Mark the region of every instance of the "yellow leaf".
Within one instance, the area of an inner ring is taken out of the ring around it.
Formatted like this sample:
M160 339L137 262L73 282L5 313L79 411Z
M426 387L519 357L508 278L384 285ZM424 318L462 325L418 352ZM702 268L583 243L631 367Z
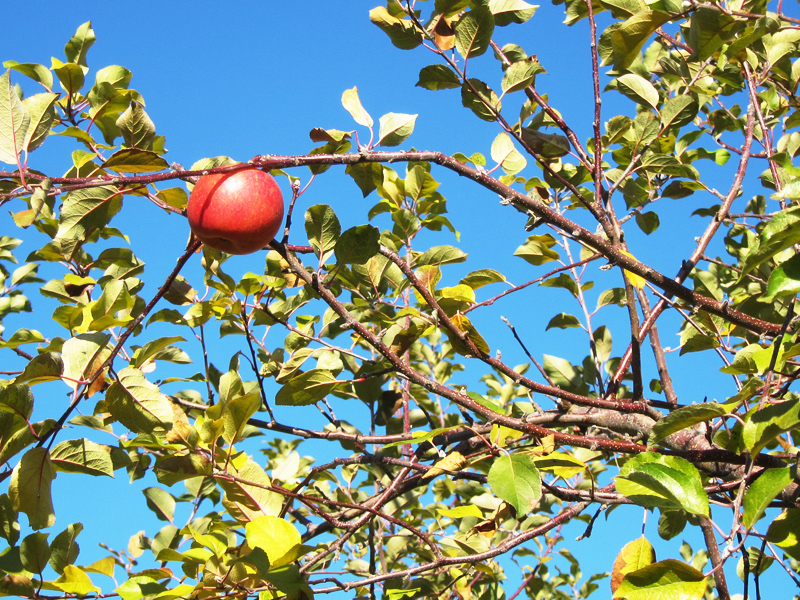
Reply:
M342 105L351 115L358 124L368 127L372 127L373 123L373 119L371 117L363 107L360 101L358 94L357 87L354 87L345 91L342 96Z
M467 462L466 458L459 452L454 452L439 461L427 472L423 475L423 479L430 479L444 473L448 473L455 472L461 469Z
M250 547L262 549L266 552L270 563L270 568L277 568L294 562L312 548L303 545L300 534L293 525L281 518L270 516L259 516L246 524L245 529L247 542Z
M490 439L493 444L501 448L507 446L507 440L519 438L522 434L522 432L495 424L492 426L492 430L490 435Z
M638 539L628 543L623 548L619 553L614 563L610 585L613 593L617 590L626 574L638 570L655 562L656 558L655 552L649 541L643 536Z
M466 337L471 341L480 352L487 354L491 351L484 338L478 332L472 324L469 318L459 312L454 315L451 320L458 329L466 333ZM452 346L455 351L466 356L470 356L474 354L466 345L463 340L451 334L450 341Z
M646 280L638 275L624 269L624 273L629 283L638 289L643 289L646 283ZM620 250L621 253L635 260L637 260L631 253L625 250Z
M99 593L101 590L93 585L88 575L81 569L73 565L65 565L62 576L52 583L66 593L84 596L92 592Z
M474 504L469 504L464 506L457 506L453 508L445 508L437 509L437 513L443 516L451 518L461 518L469 516L481 518L483 515L482 511Z

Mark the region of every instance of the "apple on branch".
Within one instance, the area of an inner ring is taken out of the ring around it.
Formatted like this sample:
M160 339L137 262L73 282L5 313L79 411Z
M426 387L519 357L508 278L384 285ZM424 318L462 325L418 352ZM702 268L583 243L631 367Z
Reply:
M198 239L210 247L232 254L249 254L265 248L278 232L283 221L284 211L283 197L279 187L271 175L255 167L246 167L235 171L205 175L199 179L190 195L187 210L189 225Z

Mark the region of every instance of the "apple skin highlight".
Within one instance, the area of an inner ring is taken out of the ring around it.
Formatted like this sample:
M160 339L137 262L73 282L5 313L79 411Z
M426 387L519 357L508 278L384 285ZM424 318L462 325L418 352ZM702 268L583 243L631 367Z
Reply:
M284 205L281 190L271 175L254 167L248 167L230 172L203 175L195 185L188 202L187 215L190 227L197 238L210 247L232 254L245 255L263 249L272 241L283 223Z

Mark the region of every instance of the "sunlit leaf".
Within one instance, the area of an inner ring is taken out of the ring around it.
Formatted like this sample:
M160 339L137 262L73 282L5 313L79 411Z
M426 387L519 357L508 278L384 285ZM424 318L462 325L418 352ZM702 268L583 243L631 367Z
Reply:
M358 95L357 86L342 93L342 104L346 110L350 113L354 120L359 124L368 127L372 127L373 123L373 120L362 105Z
M16 92L10 81L9 70L0 76L0 161L12 165L16 164L19 155L25 147L25 142L31 122L31 116Z
M626 544L619 553L616 558L614 564L611 579L611 589L613 593L618 589L623 579L627 574L638 570L654 563L656 559L655 550L647 539L643 536L635 540Z
M37 531L52 526L55 522L55 515L52 501L51 490L52 481L56 478L56 473L46 448L30 448L23 456L20 462L13 470L9 486L9 496L15 509L26 514L31 528Z
M656 600L667 597L671 600L700 600L705 596L707 582L702 573L690 565L674 559L668 559L647 566L627 574L614 593L613 599L640 600Z
M388 147L400 145L413 133L415 123L418 115L412 115L396 113L389 113L379 118L379 137L378 141L379 145Z
M488 474L488 483L494 493L499 497L512 505L520 516L528 514L535 507L542 495L540 474L532 458L528 454L518 452L513 454L504 454L494 460Z
M465 58L469 58L481 55L487 50L494 30L494 17L490 8L482 6L476 6L460 18L455 27L455 45L458 52Z

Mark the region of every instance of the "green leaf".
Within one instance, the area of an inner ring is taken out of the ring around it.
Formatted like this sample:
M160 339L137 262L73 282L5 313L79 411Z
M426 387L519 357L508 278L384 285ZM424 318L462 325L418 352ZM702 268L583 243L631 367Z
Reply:
M251 457L244 457L243 465L237 460L233 460L227 470L228 474L235 476L236 480L230 479L222 475L215 477L218 484L224 491L225 495L222 502L232 517L240 521L250 521L261 515L277 516L284 501L282 496L270 490L271 480L264 470Z
M45 65L34 63L21 63L12 60L3 62L4 67L9 68L22 74L41 84L48 91L52 90L53 82L52 72Z
M321 262L325 262L332 252L341 233L341 226L338 218L333 210L330 206L318 204L310 207L305 214L305 228L310 243Z
M536 74L546 72L537 59L528 59L512 63L506 70L503 77L501 87L504 94L510 93L527 88L528 86L533 85Z
M91 21L87 21L79 26L74 34L64 48L64 52L68 62L75 63L84 67L87 67L86 56L89 49L97 39L91 26Z
M131 366L140 368L147 363L151 362L159 358L159 354L174 343L185 341L184 337L178 336L170 336L156 339L147 343L135 352Z
M433 429L429 431L412 431L411 434L412 438L407 440L402 440L386 444L383 448L387 448L406 445L419 445L431 440L438 435L460 428L460 425ZM502 408L498 407L498 410L502 412ZM467 393L472 397L472 393Z
M560 257L558 252L551 249L556 243L555 238L548 233L543 235L535 235L529 236L525 244L518 247L514 253L514 256L519 256L532 265L538 266L551 261L558 260Z
M771 195L770 197L777 200L788 199L800 199L800 178L796 178L789 182L779 191Z
M687 38L687 42L693 51L691 59L695 61L704 61L716 53L722 46L733 38L737 21L732 17L714 9L701 7L691 13L691 22Z
M628 68L639 56L639 52L644 44L656 30L669 20L670 16L664 13L645 9L631 16L623 23L613 23L601 34L598 46L599 55L602 59L602 65L613 65L615 71L621 72Z
M471 391L465 391L466 395L479 404L495 412L502 414L505 412L501 405L486 397Z
M686 512L682 510L671 510L662 508L658 524L658 532L660 537L665 540L670 540L683 532L688 521Z
M146 499L148 508L155 514L158 519L172 523L176 504L175 498L163 489L156 487L148 487L142 490Z
M633 121L631 129L625 135L625 139L629 140L633 145L635 149L640 149L644 147L654 140L659 135L660 129L660 122L652 111L645 111L639 112Z
M79 553L79 546L76 541L77 537L83 529L82 523L74 523L69 525L66 529L57 535L50 546L51 554L49 561L50 565L56 573L63 574L65 567L75 563Z
M56 470L66 472L81 473L95 476L104 475L113 477L114 466L111 459L110 448L85 439L67 440L56 445L51 451L51 460Z
M351 176L361 191L365 198L373 191L377 189L383 182L383 168L380 163L368 162L348 165L345 169L345 173Z
M65 63L53 57L51 59L51 69L56 75L62 88L67 94L71 96L79 93L85 82L85 72L83 67L77 64L69 62Z
M613 595L613 599L638 600L701 600L705 595L708 583L702 573L690 565L674 559L666 559L627 574Z
M60 379L64 371L64 364L61 357L56 353L46 352L35 356L26 365L23 373L17 376L14 381L18 384L24 383L31 385L52 381Z
M99 69L96 74L96 83L108 83L114 87L120 89L126 89L132 80L132 72L124 67L117 65L109 65L109 66Z
M494 29L494 17L489 7L477 6L460 18L455 27L455 45L457 50L465 59L481 55L488 49Z
M571 275L562 272L555 276L550 277L541 282L539 285L543 287L554 287L566 289L577 298L579 292L577 283Z
M699 107L697 100L692 95L679 95L669 99L661 109L661 127L666 130L670 127L680 128L692 121L697 114Z
M28 516L30 527L36 531L52 526L55 522L55 515L52 502L51 491L51 485L56 476L55 470L50 460L49 452L44 448L29 448L12 472L8 493L15 511L23 512Z
M660 224L660 220L656 212L637 212L635 216L636 223L645 234L649 235L657 230Z
M523 155L517 150L511 138L507 133L501 132L494 140L491 147L491 153L492 159L500 165L505 173L510 175L514 175L523 170L527 164L527 162Z
M455 247L445 245L443 246L435 246L417 256L414 262L415 268L426 265L434 266L464 262L467 258L467 254Z
M71 258L81 242L85 241L92 232L99 228L106 226L114 215L122 208L122 196L118 190L108 187L98 187L75 190L65 195L59 219L59 225L56 234L56 239L61 242L62 250L67 258Z
M337 380L332 372L320 369L314 369L293 378L282 387L275 396L276 405L299 406L313 404L321 400L344 383Z
M302 544L302 540L300 534L292 524L283 519L271 516L260 516L246 524L245 534L248 545L253 548L259 548L265 551L269 559L270 567L272 569L293 563L310 549Z
M764 227L759 237L758 243L749 250L742 263L742 272L739 279L740 283L748 273L778 253L800 242L800 207L794 206L774 214Z
M474 290L489 284L501 282L505 282L506 280L505 276L499 272L493 269L482 269L471 272L461 279L459 283L470 286Z
M421 226L419 219L412 210L405 208L392 212L392 219L395 223L395 227L391 230L396 236L403 240L412 240Z
M494 16L496 26L505 26L512 23L524 23L530 19L535 13L538 6L529 4L523 0L490 0L489 7Z
M561 358L545 354L542 367L549 379L557 386L569 389L580 385L582 381L581 375L569 361Z
M11 458L28 446L36 442L36 437L46 433L54 426L54 421L50 419L33 425L30 424L30 419L33 409L33 396L28 387L24 385L12 384L0 390L0 441L0 464L4 464Z
M780 434L796 429L800 424L800 399L793 399L775 404L769 404L760 408L756 405L745 415L742 436L743 441L748 450L755 455Z
M768 529L766 537L767 541L778 546L787 554L796 560L800 559L800 509L790 508L785 510L773 520Z
M169 167L169 163L164 159L154 152L137 148L125 148L114 153L104 162L102 167L112 171L130 173L147 173L161 171Z
M672 175L680 177L684 177L695 180L699 178L697 171L690 165L683 165L676 157L669 155L659 154L652 152L646 152L642 158L641 164L640 168L655 174L668 175ZM655 116L652 121L655 123Z
M88 311L89 319L85 318L80 325L76 325L74 329L82 334L90 330L101 331L111 327L127 325L134 317L131 312L136 303L134 297L130 294L130 289L138 285L138 280L133 279L125 280L114 279L106 283L100 298L87 304L83 310L84 317Z
M592 336L595 346L598 359L602 362L608 361L613 347L613 341L611 332L607 326L603 325L597 328L596 328Z
M46 567L51 554L50 548L47 542L48 534L44 533L33 533L23 538L20 547L20 558L23 566L26 570L36 574L41 574Z
M426 66L422 68L419 74L419 79L415 86L430 90L452 89L461 87L461 81L458 75L452 69L445 65L439 64Z
M400 145L413 133L415 122L418 115L413 115L397 113L389 113L379 118L379 137L378 144L382 146L389 147Z
M545 158L552 159L563 157L570 152L570 145L569 141L565 136L558 134L547 134L530 127L525 127L521 129L522 138L533 152Z
M297 597L304 596L309 598L313 595L304 576L300 571L298 565L293 564L271 569L263 575L267 581L281 592L290 597Z
M540 471L545 471L563 479L570 479L579 473L587 470L589 465L569 454L557 451L541 456L534 456L532 457L537 467Z
M748 573L755 577L760 577L769 567L775 560L774 556L768 555L762 552L760 543L758 546L752 546L748 547L739 560L737 566L737 574L742 581L746 580L744 565L745 559L748 563Z
M598 299L598 308L612 304L620 306L625 306L627 301L626 293L624 288L610 288L601 293Z
M528 454L517 452L511 455L505 454L495 459L488 473L487 480L493 493L514 507L519 517L526 515L534 509L542 495L541 484L541 477L533 459Z
M335 252L337 263L344 264L365 264L369 259L378 254L380 247L380 231L376 227L369 225L358 225L343 232L336 243Z
M18 158L25 146L31 121L31 117L27 109L11 84L8 70L0 78L0 161L12 165L17 164Z
M235 397L226 403L223 413L224 422L223 439L229 444L234 444L244 439L249 420L261 407L261 397L259 392L253 392L248 394Z
M466 8L468 4L468 0L435 0L435 12L446 17L452 16Z
M362 105L358 95L357 86L343 92L341 101L343 106L351 115L358 124L371 128L374 122L372 118Z
M173 420L172 405L168 398L160 392L159 387L148 381L143 372L134 367L128 367L118 372L118 380L113 382L106 392L107 409L114 418L135 433L149 433L160 430L167 430L171 427Z
M565 313L561 313L551 318L551 319L545 329L546 330L553 328L563 329L582 326L580 320L575 316Z
M23 103L30 116L30 121L27 133L25 137L24 148L26 152L30 152L41 146L45 139L49 135L51 125L56 116L55 105L59 95L52 93L43 93L30 96L24 99ZM2 83L0 83L0 89L2 89Z
M111 335L99 333L84 334L71 338L65 342L62 348L63 366L64 382L75 390L83 381L87 380L106 359L111 350L107 345Z
M153 150L156 134L155 125L143 108L138 102L131 102L124 113L122 113L116 121L116 125L119 129L126 145L130 149ZM125 166L132 162L137 165L141 162L146 163L139 168L146 168L153 169L152 160L146 157L139 157L119 158ZM131 171L135 172L150 172L148 171ZM159 167L158 171L166 167ZM113 155L109 160L114 159ZM117 170L122 170L118 166Z
M666 456L651 452L646 452L629 459L622 468L619 475L615 478L617 490L636 503L644 507L680 508L690 513L705 516L709 516L709 501L703 487L699 472L696 467L682 457Z
M629 573L639 570L654 563L656 559L655 550L649 541L643 536L635 540L627 543L619 552L614 562L611 580L611 588L613 592L617 590L624 577Z
M629 98L640 104L647 105L655 109L659 102L659 94L655 87L650 81L639 75L632 73L628 73L618 77L615 81L617 90Z
M379 6L369 11L370 21L377 26L387 34L394 45L399 48L407 50L414 49L422 43L422 36L413 23L408 20L400 19L393 15L384 7Z
M19 539L20 531L20 527L18 521L18 514L14 509L8 494L0 494L0 536L7 541L10 547L16 546Z
M748 529L752 528L763 515L765 510L776 496L790 485L794 480L794 469L790 467L775 469L767 469L750 485L745 492L743 503L744 509L742 523Z
M461 87L462 105L471 110L480 118L487 121L495 121L501 109L501 101L495 92L485 83L477 79L468 78Z
M770 275L767 286L766 295L762 298L766 302L772 302L776 298L788 296L793 296L800 292L800 255L794 255L786 261L777 266Z
M116 588L114 591L123 600L140 600L144 598L154 598L159 597L166 591L164 586L150 576L142 575L136 575L129 578Z
M729 411L723 406L714 402L682 407L673 411L654 424L652 431L648 440L648 446L653 446L674 433L692 426L698 423L704 422L728 413Z

